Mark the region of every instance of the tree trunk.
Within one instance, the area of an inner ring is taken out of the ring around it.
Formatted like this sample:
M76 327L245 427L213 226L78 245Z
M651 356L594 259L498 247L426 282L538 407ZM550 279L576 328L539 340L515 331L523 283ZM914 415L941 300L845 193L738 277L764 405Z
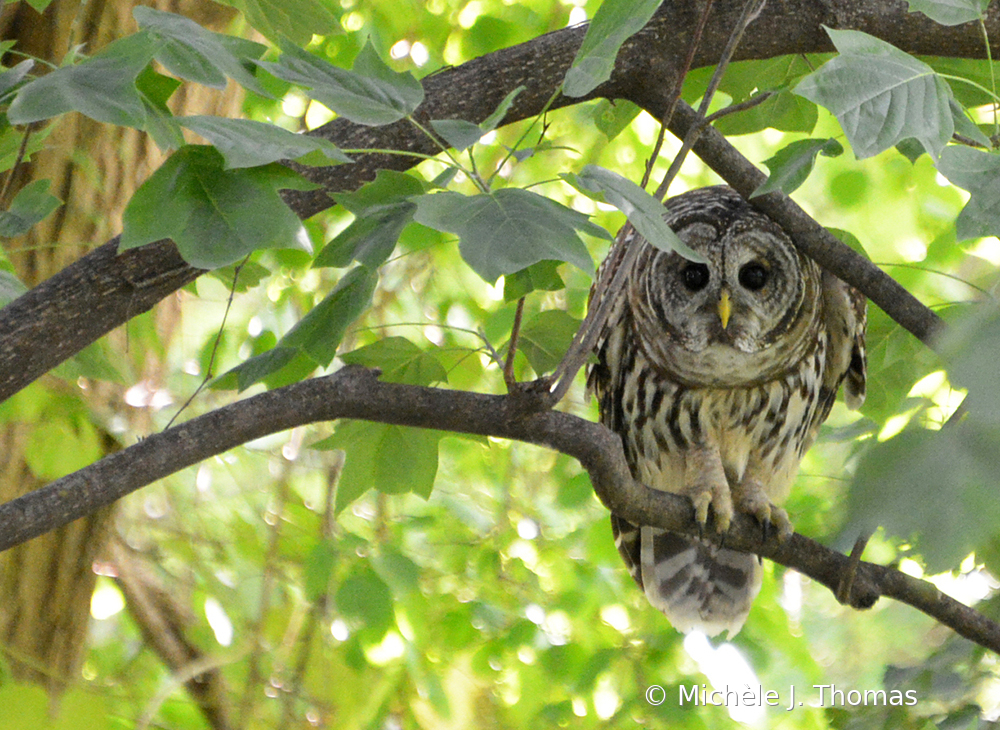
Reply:
M20 239L5 241L7 253L22 281L32 287L120 231L122 211L134 191L165 158L144 133L97 123L77 113L61 118L45 141L45 148L16 171L5 208L16 191L31 180L50 179L52 192L66 204ZM40 682L55 694L74 681L79 671L87 634L90 600L96 578L92 565L104 549L114 513L112 508L0 555L0 646L15 678ZM136 30L131 10L137 3L115 0L55 1L40 15L25 2L6 6L0 14L0 39L17 41L16 51L58 64L72 47L82 44L85 55L94 53L113 40ZM46 420L17 410L0 427L0 503L35 489L51 479L32 470L31 447L45 437ZM28 403L57 394L61 403L83 403L105 452L117 449L116 441L102 429L99 414L113 414L133 421L144 413L125 407L122 387L103 383L73 384L49 377L24 392ZM241 91L231 84L224 94L199 87L181 87L170 103L175 113L239 116ZM219 31L235 17L232 10L204 0L157 0L154 7L184 15ZM169 298L155 310L156 326L166 342L178 318L176 298ZM159 381L161 364L144 352L132 368L138 378ZM127 330L111 334L112 347L126 359ZM24 57L9 55L4 62L7 67Z

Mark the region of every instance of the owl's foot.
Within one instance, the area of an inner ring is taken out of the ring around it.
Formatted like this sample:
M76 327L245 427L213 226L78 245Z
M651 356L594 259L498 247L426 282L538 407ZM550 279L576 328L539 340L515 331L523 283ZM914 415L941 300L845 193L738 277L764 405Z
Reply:
M743 484L736 494L736 510L740 512L754 517L761 523L765 540L769 537L772 527L778 539L781 543L795 532L785 510L772 504L759 483L751 481Z
M686 456L685 471L685 485L679 492L691 499L694 504L696 521L701 529L707 524L710 506L714 515L715 530L720 534L728 531L734 511L733 503L728 483L726 479L718 449L710 447L692 449Z

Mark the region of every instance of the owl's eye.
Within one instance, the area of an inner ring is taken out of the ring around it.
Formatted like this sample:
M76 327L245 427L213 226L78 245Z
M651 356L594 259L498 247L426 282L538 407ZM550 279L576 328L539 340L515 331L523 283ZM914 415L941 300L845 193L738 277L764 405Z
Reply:
M681 278L684 285L689 291L696 292L701 290L708 284L710 277L709 269L706 265L691 263L686 266L681 272Z
M769 278L769 270L759 263L753 262L745 265L741 268L738 275L739 283L745 288L751 291L757 291L763 288L766 284Z

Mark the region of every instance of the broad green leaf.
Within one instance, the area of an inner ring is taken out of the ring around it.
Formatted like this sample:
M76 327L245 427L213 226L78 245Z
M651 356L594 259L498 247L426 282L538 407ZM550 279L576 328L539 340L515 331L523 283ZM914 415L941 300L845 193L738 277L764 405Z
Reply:
M342 28L336 18L324 4L315 0L218 0L223 4L239 9L243 13L250 25L274 43L280 43L285 37L302 46L309 42L313 35L330 36L342 32Z
M234 388L241 392L258 382L279 371L291 362L299 352L298 348L288 347L276 347L271 350L252 357L215 379L212 384L212 388Z
M124 384L128 382L125 377L109 356L103 339L93 343L79 352L70 359L62 363L49 372L69 382L75 382L81 377L89 379Z
M354 259L370 268L378 267L391 255L402 231L412 220L416 205L408 199L424 191L422 183L412 176L388 170L380 170L375 179L354 193L344 193L333 195L334 199L355 215L355 220L328 243L316 258L314 266L345 267Z
M378 279L378 272L359 265L346 273L331 292L299 321L287 334L278 341L277 346L301 349L324 368L333 360L347 327L357 319L368 307Z
M794 92L830 110L839 120L857 157L863 158L875 155L908 138L916 138L935 159L953 135L954 127L949 101L952 96L949 86L926 64L883 41L859 31L827 29L840 54L795 86Z
M458 234L460 238L460 252L467 263L485 280L492 282L502 275L513 273L542 260L554 259L571 263L588 273L593 271L593 262L577 231L608 239L607 231L589 222L586 216L529 191L515 188L507 188L469 197L453 192L445 192L413 198L417 205L414 220L437 230Z
M100 436L87 414L82 412L79 406L71 404L65 397L56 400L44 415L45 420L31 432L24 450L25 462L37 478L45 480L56 479L86 466L101 458L103 454ZM57 410L57 403L67 410Z
M354 628L367 627L375 631L377 635L383 634L394 623L394 614L393 601L390 589L380 577L366 564L361 564L340 585L336 592L334 601L337 612L347 620Z
M789 194L799 187L806 179L813 168L818 154L830 157L836 157L843 153L843 147L833 138L826 139L809 139L793 142L780 150L773 156L764 161L770 173L768 179L751 194L750 198L776 191L780 191Z
M9 210L0 212L0 237L10 238L24 234L36 224L45 218L61 205L61 201L48 192L50 180L34 180L19 191L11 203Z
M355 123L374 126L389 124L399 120L413 112L423 99L423 88L410 73L398 73L388 68L368 41L357 57L352 71L339 68L319 57L291 44L286 44L278 62L259 62L262 66L279 78L305 87L309 96Z
M533 291L557 291L563 289L565 285L557 270L561 262L545 260L504 277L504 301L514 301Z
M26 286L12 273L4 270L0 270L0 308L12 301L28 290Z
M186 17L140 5L133 10L133 15L138 25L164 41L155 58L172 74L218 89L225 88L227 75L246 88L266 97L271 96L244 66L240 59L230 49L222 34L213 33ZM259 44L254 44L258 50L252 58L259 58L266 48Z
M434 350L423 350L405 337L394 336L384 338L364 347L340 355L344 363L361 365L371 368L378 368L382 371L379 380L425 386L447 381L447 372L441 364Z
M949 362L948 372L952 385L969 390L969 394L966 405L970 419L996 427L1000 427L1000 371L997 367L997 354L1000 350L1000 308L992 303L977 306L952 323L940 344L941 351Z
M612 100L602 99L594 109L594 118L597 128L606 136L609 141L617 137L624 129L628 127L641 111L640 107L634 103L627 100Z
M579 97L587 94L610 77L619 50L624 42L646 25L661 3L661 0L618 0L602 3L590 23L583 41L563 84L563 92L566 96Z
M346 457L337 495L336 508L338 512L370 489L375 489L385 494L401 494L412 492L426 499L432 493L438 465L438 445L445 432L360 421L339 421L333 436L313 445L313 448L328 449L340 448L345 451Z
M920 12L941 25L952 26L982 19L991 0L907 0L911 12Z
M780 90L765 101L756 106L738 113L727 115L720 118L713 124L719 131L728 136L754 133L764 129L771 128L782 131L811 133L815 127L818 117L818 112L816 104L787 90Z
M665 251L675 251L686 259L704 263L706 259L682 242L664 221L665 210L663 204L636 184L616 173L595 165L586 165L579 175L571 173L560 175L564 180L588 196L615 206L626 215L639 234L655 247Z
M955 130L955 133L969 138L983 146L986 149L992 149L992 143L988 136L981 130L979 126L972 121L967 117L964 108L954 99L950 99L949 103L953 118Z
M561 360L580 325L580 321L559 308L544 311L525 319L521 327L518 346L527 358L533 370L539 375L552 371Z
M458 152L462 152L476 143L486 132L479 125L460 119L447 119L445 120L431 120L430 124L433 129L447 144Z
M277 164L251 169L225 170L223 156L212 147L188 145L175 152L135 193L124 212L120 251L166 238L172 239L184 259L193 266L205 269L217 268L235 262L254 250L277 247L293 247L310 251L308 235L299 220L280 197L278 190L288 188L301 188L310 185L286 168Z
M970 192L972 196L959 215L956 224L956 237L960 240L1000 234L1000 156L964 146L949 146L942 153L936 167L953 184Z
M139 73L135 85L141 99L146 113L144 127L159 148L164 151L177 149L185 143L181 129L167 105L167 101L181 84L178 80L157 73L148 65Z
M0 100L13 89L23 80L34 66L35 62L31 59L26 59L0 74Z
M233 119L211 116L188 116L178 120L181 125L193 131L214 145L225 156L227 169L259 166L285 159L295 159L314 151L320 151L327 157L327 164L348 163L354 161L330 142L321 138L294 133L274 125L245 119Z
M490 132L497 128L503 120L516 98L526 87L522 85L509 92L492 113L478 125L485 132Z
M25 124L46 119L71 111L77 111L97 121L143 129L147 113L135 85L136 79L162 46L162 42L142 31L113 42L99 54L76 65L63 67L34 80L23 86L18 92L8 111L8 118L12 124Z
M873 445L861 459L849 494L847 538L852 539L860 532L882 526L889 532L906 540L915 539L915 547L924 557L930 573L955 569L964 557L994 537L1000 518L1000 501L996 500L1000 467L997 456L1000 433L973 422L965 422L937 431L916 430L906 431L884 443Z

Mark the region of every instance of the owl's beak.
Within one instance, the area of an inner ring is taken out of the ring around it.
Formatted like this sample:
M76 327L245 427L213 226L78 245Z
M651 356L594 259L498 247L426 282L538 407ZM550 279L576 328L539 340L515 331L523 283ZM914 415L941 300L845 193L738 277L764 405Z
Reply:
M727 328L731 313L731 308L729 294L727 290L723 289L718 304L718 313L724 330Z

